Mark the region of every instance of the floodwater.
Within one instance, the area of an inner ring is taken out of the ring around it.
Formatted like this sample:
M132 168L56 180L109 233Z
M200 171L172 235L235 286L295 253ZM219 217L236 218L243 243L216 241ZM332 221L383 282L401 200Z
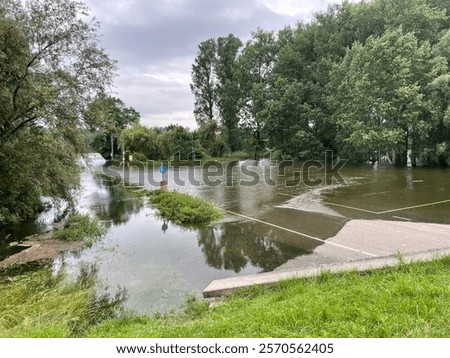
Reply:
M283 169L271 162L235 162L226 164L211 163L204 167L169 167L168 174L169 189L189 193L209 201L224 210L225 219L202 228L182 227L160 219L155 211L142 199L137 198L133 191L157 186L162 177L158 167L142 168L91 167L82 173L83 191L80 195L79 210L97 215L108 229L106 237L91 248L74 253L66 253L54 261L55 270L62 267L72 276L85 267L95 267L101 288L113 294L117 289L125 289L128 296L125 307L141 313L148 313L166 311L183 303L188 295L198 295L214 279L271 271L300 255L309 255L321 242L310 237L326 239L336 235L348 220L353 219L416 221L450 224L450 170L417 168L382 168L345 166L341 172L342 178L326 181L323 171L298 167Z

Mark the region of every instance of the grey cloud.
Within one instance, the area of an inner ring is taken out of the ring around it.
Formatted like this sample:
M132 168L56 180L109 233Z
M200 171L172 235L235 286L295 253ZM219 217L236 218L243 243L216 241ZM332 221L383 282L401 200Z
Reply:
M271 10L258 0L118 0L113 2L105 0L84 0L101 23L102 45L112 57L118 60L120 76L116 82L116 90L119 97L128 105L132 106L141 113L143 123L150 126L177 123L194 128L195 124L192 112L194 100L189 88L191 66L193 62L200 42L207 39L227 35L232 33L244 40L250 38L250 33L259 27L268 30L277 30L287 25L292 25L301 19L290 15L283 15ZM302 4L302 19L310 18L312 11L326 8L327 0L290 0Z
M165 1L146 1L132 2L126 10L113 10L114 15L99 17L102 22L103 43L117 58L120 62L124 61L129 64L137 64L143 61L159 61L176 56L182 56L188 53L195 54L199 43L208 38L228 35L230 33L247 38L251 31L259 27L269 30L282 27L286 22L286 17L274 13L254 0L247 1L237 0L219 1L203 0ZM91 0L94 11L109 11L101 8L101 2Z

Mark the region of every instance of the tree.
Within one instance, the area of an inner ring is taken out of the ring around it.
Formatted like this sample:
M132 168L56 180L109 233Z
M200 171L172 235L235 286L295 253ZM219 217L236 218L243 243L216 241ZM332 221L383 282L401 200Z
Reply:
M423 127L424 113L428 107L423 92L423 86L428 83L439 70L431 60L430 45L426 42L420 46L413 32L404 34L401 28L388 31L379 38L369 37L365 44L357 43L348 51L343 61L334 71L334 86L335 94L331 99L337 111L335 117L339 127L339 137L347 154L355 153L363 159L374 157L379 160L381 154L387 154L393 162L398 161L402 164L406 164L406 151L411 148L410 140L412 133L417 133Z
M0 31L0 101L2 109L0 113L0 199L2 206L0 213L0 224L31 218L40 205L40 196L46 195L70 201L79 180L78 157L84 150L82 129L86 127L82 114L98 92L103 92L111 82L114 74L115 64L99 47L97 33L98 23L89 19L87 6L79 2L56 0L49 1L37 0L22 1L0 0Z
M237 63L239 52L243 44L240 39L231 34L226 37L219 37L217 40L217 54L214 68L217 79L216 89L217 97L217 104L222 125L224 126L227 131L228 145L231 152L238 150L241 144L238 126L239 122L238 111L239 113L239 85L236 77Z
M33 127L37 123L62 132L72 132L72 128L81 126L81 114L97 93L102 92L111 84L116 64L98 46L97 30L99 26L97 22L88 19L88 9L83 3L76 1L54 0L50 1L36 0L29 0L25 2L2 0L2 7L7 17L17 21L28 41L29 53L16 71L16 75L9 78L8 106L2 108L4 118L0 135L0 147L18 131L25 127Z
M426 88L426 93L430 100L430 109L432 121L430 121L428 128L428 135L425 137L420 137L416 139L420 144L417 154L424 164L446 166L450 165L450 73L449 69L450 65L450 29L433 48L434 62L439 63L445 70L435 77Z
M218 157L222 156L225 150L227 143L227 138L223 134L223 130L216 121L209 121L202 123L197 131L197 135L200 146L207 151L210 156L214 157Z
M142 153L147 159L154 160L160 159L160 152L158 135L155 130L139 125L135 125L135 126L125 129L121 132L119 141L122 147L134 153Z
M200 124L205 121L214 119L216 111L216 95L215 82L214 67L217 43L214 39L210 39L201 43L194 63L192 67L192 77L191 90L195 98L195 104L194 113L196 121Z
M250 145L255 154L255 159L259 158L259 151L264 147L264 122L261 114L265 107L268 96L270 83L272 79L272 72L277 53L276 41L273 32L265 32L259 29L252 34L252 39L248 41L239 60L239 71L238 78L241 96L240 101L240 109L239 114L242 126L251 132Z
M105 158L109 157L113 159L115 153L119 152L118 139L125 128L138 124L140 120L140 115L133 107L127 107L123 101L118 98L101 93L89 106L84 116L85 120L95 131L102 131L96 136L91 144L92 148L102 154Z

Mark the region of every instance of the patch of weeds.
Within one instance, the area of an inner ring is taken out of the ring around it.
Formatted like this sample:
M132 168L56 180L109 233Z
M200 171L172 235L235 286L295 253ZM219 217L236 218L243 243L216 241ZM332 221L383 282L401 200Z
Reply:
M105 234L105 229L101 227L99 222L97 219L93 219L88 215L83 215L77 214L69 217L66 223L63 228L53 233L53 239L75 242L73 241L85 241L88 247L92 246L93 242L101 237Z
M179 224L186 225L203 225L219 219L223 217L222 212L211 204L203 200L184 193L174 192L163 192L159 190L146 191L150 203L158 210L161 217Z

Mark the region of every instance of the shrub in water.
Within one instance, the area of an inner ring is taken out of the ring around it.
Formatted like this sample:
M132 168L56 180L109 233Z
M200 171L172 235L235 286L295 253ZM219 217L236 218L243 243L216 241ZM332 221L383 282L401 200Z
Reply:
M80 241L85 240L88 244L92 244L93 240L99 238L104 235L105 231L100 225L97 219L92 219L87 215L81 215L77 214L69 217L63 229L57 231L53 234L53 238L58 240L73 241Z
M162 192L158 190L147 192L150 203L154 205L158 210L161 217L172 221L179 224L191 224L195 225L202 224L206 224L212 221L220 219L222 216L221 212L211 204L203 200L190 195L176 192Z

